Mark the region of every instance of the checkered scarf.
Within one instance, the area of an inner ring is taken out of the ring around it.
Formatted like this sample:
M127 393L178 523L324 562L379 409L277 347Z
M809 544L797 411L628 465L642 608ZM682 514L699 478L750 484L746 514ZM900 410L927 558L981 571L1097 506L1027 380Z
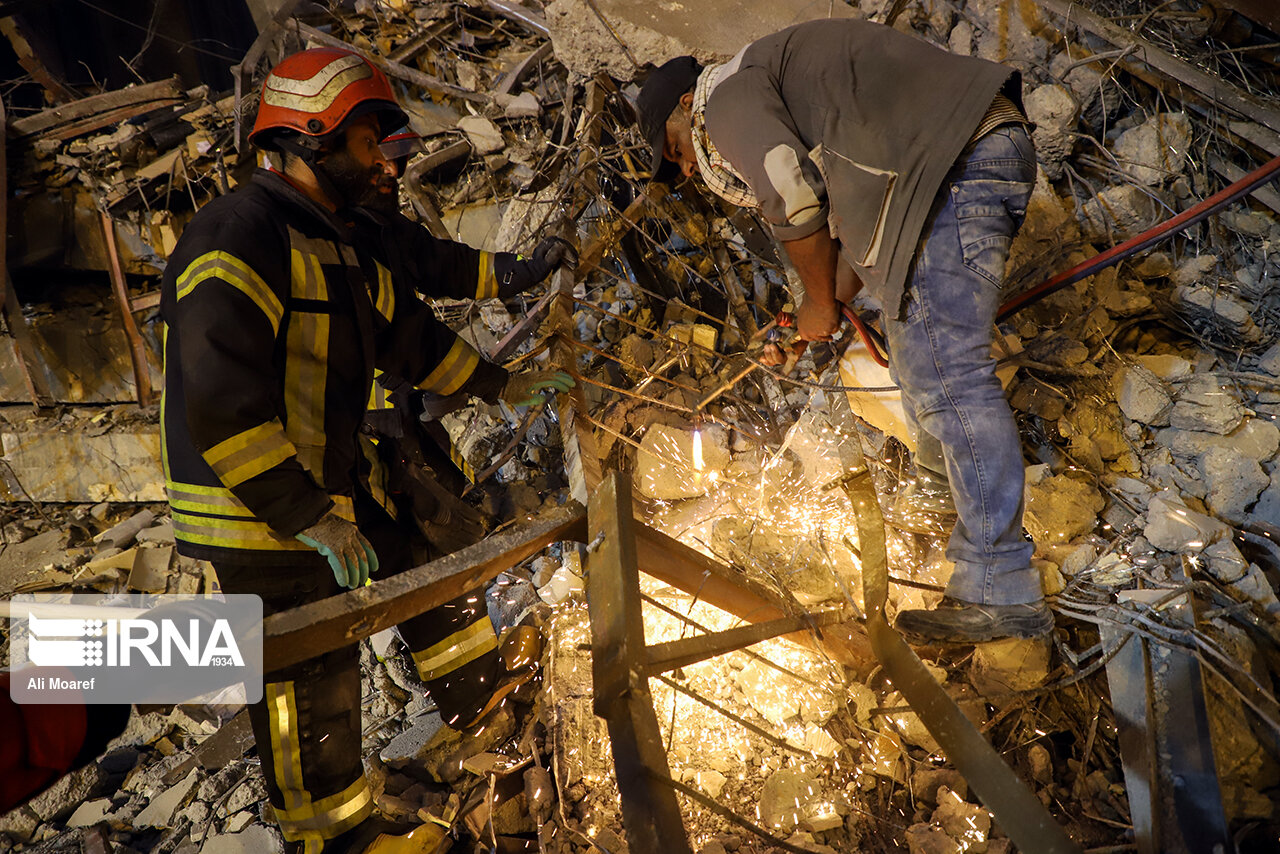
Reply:
M695 88L691 120L693 147L701 176L711 191L738 207L759 207L759 203L747 182L716 149L705 129L705 112L708 98L719 81L719 77L725 64L707 66L699 76Z

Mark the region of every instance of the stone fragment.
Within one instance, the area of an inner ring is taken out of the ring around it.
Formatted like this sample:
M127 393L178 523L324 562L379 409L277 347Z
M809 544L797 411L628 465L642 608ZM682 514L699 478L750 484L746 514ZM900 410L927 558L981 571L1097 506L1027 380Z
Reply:
M542 114L542 107L537 97L531 92L526 91L512 99L504 108L504 113L507 117L516 118L536 117Z
M911 787L914 797L930 805L937 806L939 790L959 792L963 798L968 796L968 785L963 776L956 769L921 766L911 775Z
M841 476L843 472L837 445L840 439L824 415L807 407L788 433L784 443L800 460L806 481L810 486L822 486Z
M1062 163L1073 149L1075 141L1071 134L1075 127L1078 116L1077 102L1070 90L1059 84L1046 84L1035 88L1024 96L1024 105L1028 118L1034 123L1033 140L1035 145L1036 159L1044 169L1050 179L1057 180L1062 175Z
M1275 376L1280 377L1280 343L1276 343L1266 350L1260 358L1258 366L1260 370Z
M1210 544L1231 536L1231 529L1220 520L1191 510L1175 491L1165 490L1153 497L1148 506L1144 536L1154 547L1167 551L1188 554L1198 553Z
M715 520L712 526L712 551L742 566L760 568L777 576L800 602L809 604L841 598L842 593L837 576L853 581L860 577L852 553L842 544L829 541L822 543L807 534L784 531L760 523L752 517L728 517Z
M1124 415L1131 420L1147 425L1160 426L1168 423L1169 413L1173 402L1172 397L1153 372L1140 365L1121 367L1113 376L1112 383L1117 402Z
M1223 384L1212 374L1195 375L1182 388L1170 414L1170 424L1175 428L1208 432L1224 435L1232 432L1240 425L1244 417L1244 410L1235 392Z
M725 775L717 771L711 770L700 770L695 772L694 777L695 784L713 799L719 797L727 781Z
M1243 600L1255 602L1270 613L1275 614L1280 610L1280 601L1264 573L1255 565L1247 562L1231 540L1222 540L1207 547L1202 556L1207 559L1207 572Z
M501 130L490 120L481 116L466 116L458 121L458 129L464 133L471 144L476 154L481 155L491 154L502 150L506 146Z
M72 828L87 827L94 825L103 820L112 807L112 802L110 798L99 798L81 803L66 821L67 826Z
M970 679L977 691L984 696L990 696L1026 690L1041 686L1048 678L1050 651L1048 643L1043 638L1025 639L1012 639L976 644L970 670Z
M1054 476L1037 483L1028 483L1026 490L1026 506L1024 524L1037 543L1066 543L1092 531L1097 523L1097 514L1103 510L1105 502L1098 490L1091 484L1064 474Z
M938 807L933 813L932 822L941 826L946 833L961 844L963 851L984 851L991 826L991 815L981 806L968 803L955 792L942 788L938 794Z
M549 771L540 765L534 765L523 773L524 791L530 814L540 824L545 822L555 802L555 785Z
M134 819L133 826L137 828L154 827L164 828L171 827L177 810L184 805L188 795L198 781L199 774L198 770L192 770L185 778L175 785L165 789L155 796Z
M465 776L464 764L468 758L492 749L514 735L516 724L514 715L508 705L503 705L491 718L489 723L476 735L470 736L446 726L441 728L412 761L439 782L452 783Z
M258 775L250 775L246 780L236 786L228 797L225 807L226 813L231 814L248 809L264 801L267 796L264 780Z
M1082 205L1083 220L1081 224L1090 239L1109 243L1128 239L1148 229L1160 218L1163 208L1151 195L1151 190L1128 184L1120 184L1105 188Z
M940 746L916 713L911 711L902 711L883 718L907 744L920 748L931 754L940 751ZM893 691L885 699L885 706L898 707L908 705L905 699L899 692Z
M537 595L544 602L553 606L560 605L575 597L581 598L585 589L585 584L583 578L566 567L562 565L555 570L545 585L537 588Z
M960 854L963 850L956 841L943 830L924 822L919 822L909 827L906 832L906 837L909 854Z
M1200 465L1208 491L1205 502L1213 513L1230 523L1238 525L1244 522L1247 509L1269 483L1269 479L1257 462L1223 447L1214 447L1201 456Z
M41 819L32 809L24 805L0 816L0 840L9 839L19 843L25 843L31 841L41 823Z
M1254 519L1276 527L1280 527L1280 466L1274 468L1271 472L1268 484L1253 507L1251 515Z
M815 777L795 769L783 768L772 773L764 783L760 797L760 818L766 827L783 829L787 833L798 826L810 804L821 801L822 793L820 784Z
M230 816L226 821L223 830L224 833L229 834L237 833L253 822L257 816L254 812L247 810L242 810Z
M642 494L655 499L675 499L696 497L704 494L730 460L727 430L717 425L704 425L700 431L702 466L698 466L695 451L695 430L683 429L653 423L646 432L636 459L635 483Z
M1262 341L1265 334L1252 318L1252 308L1250 304L1236 297L1226 290L1209 285L1186 285L1175 288L1172 301L1182 312L1228 330L1241 343L1252 344Z
M255 824L238 833L226 833L209 835L204 841L199 854L284 854L284 841L277 830L261 824Z
M829 846L823 845L816 842L812 834L802 831L797 831L790 836L785 840L788 844L816 854L837 854L836 850Z
M1028 750L1028 760L1032 778L1037 782L1043 785L1047 785L1052 782L1053 776L1052 760L1049 751L1043 745L1035 743Z
M1193 372L1193 366L1189 361L1179 356L1170 354L1137 355L1136 362L1163 380L1170 381L1179 381L1189 378Z
M1140 125L1123 132L1114 144L1114 152L1122 167L1140 184L1155 185L1181 174L1185 167L1190 144L1191 126L1189 117L1184 113L1159 113Z

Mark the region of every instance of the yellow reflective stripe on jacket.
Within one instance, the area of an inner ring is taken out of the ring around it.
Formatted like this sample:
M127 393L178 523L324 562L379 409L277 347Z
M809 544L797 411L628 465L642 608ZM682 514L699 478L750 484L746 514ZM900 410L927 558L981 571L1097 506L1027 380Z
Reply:
M170 481L165 484L170 505L175 511L240 518L252 518L254 514L225 487L210 487L186 484Z
M176 539L193 544L235 549L266 551L306 551L312 548L291 537L284 537L277 534L264 522L254 518L241 519L196 515L180 512L175 507L172 518Z
M391 399L391 394L376 381L372 384L370 396L367 408L372 411L389 410L394 409L394 405Z
M456 446L451 443L449 450L450 457L457 467L471 483L475 483L476 477L474 469Z
M481 252L479 259L479 269L476 299L487 299L498 296L498 284L493 264L494 256L491 252Z
M460 389L471 376L479 363L479 356L473 347L459 337L440 363L418 384L417 388L442 395L449 395Z
M328 356L331 318L326 314L302 310L293 310L286 336L286 360L284 393L287 418L284 431L296 448L299 462L321 486L325 485L323 460L326 445L325 426L325 392L328 373ZM291 296L300 299L328 301L328 291L321 264L328 258L336 263L338 257L332 246L322 241L311 240L290 228L291 250Z
M211 468L228 487L234 487L296 455L296 449L285 435L284 430L278 419L273 419L229 438L207 450L202 455Z
M390 271L380 263L377 263L377 285L378 291L375 302L375 308L388 323L393 319L395 308L395 295Z
M452 634L440 642L420 652L413 652L412 656L420 677L425 680L438 679L460 668L497 648L497 638L492 625L486 614L482 612L479 619L474 623Z
M229 253L220 250L206 253L193 260L176 281L176 296L179 301L192 292L197 285L211 278L222 280L244 293L257 305L271 324L273 334L277 333L284 313L280 300L258 274L245 262Z

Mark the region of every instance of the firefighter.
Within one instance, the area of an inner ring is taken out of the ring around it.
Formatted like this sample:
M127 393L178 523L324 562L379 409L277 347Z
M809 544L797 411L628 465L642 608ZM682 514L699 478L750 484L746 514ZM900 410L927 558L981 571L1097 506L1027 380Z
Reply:
M829 340L837 330L842 302L864 287L880 305L892 372L924 452L932 448L936 471L926 471L926 453L916 454L923 484L914 496L923 509L958 513L946 552L955 565L943 602L935 610L905 610L896 625L914 640L970 642L1044 634L1053 624L1022 528L1024 475L1019 435L990 354L1008 247L1023 218L1037 170L1015 70L977 58L957 56L880 24L853 20L820 20L793 26L745 46L729 63L702 68L691 56L673 59L648 76L635 105L657 177L698 174L712 191L736 205L759 207L799 273L805 294L796 316L797 333L807 341ZM944 488L954 502L940 500Z
M396 220L396 175L378 143L407 121L385 76L360 55L323 47L288 56L266 77L250 142L272 155L273 168L257 170L248 184L202 208L187 227L169 261L163 282L162 313L166 326L162 424L166 483L180 554L212 561L225 592L259 594L267 615L323 599L413 565L412 536L371 493L370 464L357 439L376 371L435 394L466 393L523 407L574 384L568 375L553 370L509 375L451 332L416 295L400 252L417 262L416 276L470 282L479 292L504 294L538 283L571 254L564 241L543 240L527 260L440 240ZM285 839L304 853L415 850L413 837L396 837L373 814L372 794L361 767L359 649L350 646L265 675L264 699L249 709L270 800ZM401 625L415 662L446 722L460 728L479 725L518 680L503 671L480 591ZM380 211L397 229L372 233L360 224L359 209Z

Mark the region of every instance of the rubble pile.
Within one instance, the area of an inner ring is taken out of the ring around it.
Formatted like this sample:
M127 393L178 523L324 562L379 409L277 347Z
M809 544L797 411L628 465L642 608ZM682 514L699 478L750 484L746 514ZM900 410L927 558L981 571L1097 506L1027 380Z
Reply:
M424 144L404 178L405 204L430 230L494 250L526 250L547 228L573 234L582 254L568 313L537 326L546 305L538 290L509 303L442 302L436 309L482 352L516 365L561 363L580 377L576 415L604 468L629 470L643 521L739 571L798 614L837 606L862 614L860 544L851 505L840 488L842 443L862 442L886 507L909 476L909 436L883 373L827 347L811 347L789 375L754 366L759 330L798 295L761 219L684 183L669 190L649 184L628 101L641 67L683 53L724 60L745 40L791 23L800 3L756 4L713 38L683 6L658 14L618 0L555 0L551 3L361 2L273 29L257 66L305 44L347 43L384 63ZM1126 846L1134 837L1109 674L1118 651L1106 638L1117 625L1169 630L1173 598L1195 594L1199 620L1176 637L1199 656L1225 814L1245 842L1274 837L1280 758L1274 749L1280 569L1280 295L1280 197L1264 189L1173 238L1033 303L1002 325L1001 372L1022 429L1028 461L1025 523L1059 623L1054 645L1014 640L982 645L970 655L922 649L930 671L1083 847ZM741 819L680 795L687 830L698 852L906 850L916 854L1012 851L1011 843L882 672L856 673L821 652L775 639L649 681L673 778ZM1155 72L1087 24L1065 23L1055 2L866 2L833 4L831 13L884 21L955 51L1008 63L1020 69L1041 172L1007 267L1010 297L1188 208L1280 151L1280 124L1229 119L1215 92ZM383 814L432 822L489 850L618 851L626 849L606 726L594 713L582 550L566 542L501 577L488 596L499 629L532 620L547 638L542 684L474 737L444 727L391 635L376 636L363 651L366 761ZM111 214L134 286L147 291L190 212L234 184L250 158L233 147L244 100L161 81L112 94L134 114L92 126L22 118L19 194L60 195ZM136 851L281 851L247 743L210 768L200 751L234 727L234 708L140 713L105 758L0 820L0 850L24 850L95 832ZM37 465L19 466L24 437L42 432L17 425L3 435L10 488L0 592L62 588L211 591L214 579L173 555L161 504L134 516L146 479L126 493L45 496ZM458 455L493 488L471 494L502 520L566 502L575 487L556 411L471 404L440 419ZM1280 85L1272 34L1236 15L1199 12L1200 3L1093 0L1085 5L1134 38L1192 60L1232 87L1273 92ZM944 537L888 530L891 611L935 604L948 574ZM646 577L644 616L649 644L731 627L737 618ZM855 433L835 427L845 399L861 420ZM101 398L60 392L63 404ZM80 266L107 270L101 254ZM51 378L58 360L41 348Z

